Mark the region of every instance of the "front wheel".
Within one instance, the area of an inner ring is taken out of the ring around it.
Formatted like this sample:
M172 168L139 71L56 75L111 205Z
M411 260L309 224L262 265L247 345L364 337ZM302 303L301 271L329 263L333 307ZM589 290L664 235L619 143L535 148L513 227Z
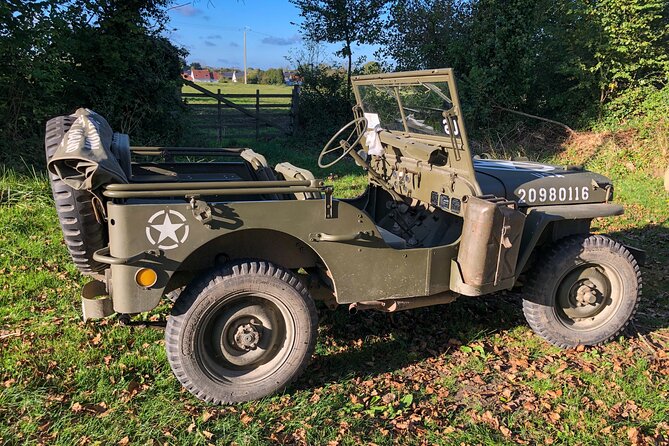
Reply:
M167 324L165 337L168 361L176 377L186 389L202 400L216 404L244 402L266 396L285 387L301 373L309 362L315 346L317 319L315 305L300 281L292 272L263 261L247 261L228 265L188 286L176 302Z
M581 345L596 345L611 340L620 334L629 323L636 312L642 287L641 274L638 264L630 252L621 244L601 235L578 235L557 241L547 254L538 260L539 264L530 273L523 300L523 309L527 322L536 333L551 343L563 348Z

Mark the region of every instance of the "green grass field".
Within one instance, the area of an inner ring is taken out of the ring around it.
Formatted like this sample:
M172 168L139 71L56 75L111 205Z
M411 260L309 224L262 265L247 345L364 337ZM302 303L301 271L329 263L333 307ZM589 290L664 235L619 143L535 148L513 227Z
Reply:
M248 84L227 82L229 83L198 83L198 85L216 94L220 88L221 95L232 94L242 94L255 95L258 89L261 95L266 94L291 94L293 87L284 85ZM286 98L261 98L261 103L269 103L290 104L290 97ZM215 100L208 98L188 98L188 103L215 103ZM255 98L234 98L233 101L240 104L255 104ZM200 93L190 86L184 85L182 88L182 93Z
M519 295L509 292L481 298L463 298L452 304L388 315L369 312L351 316L342 308L332 312L321 307L318 345L312 363L303 376L282 394L241 405L214 407L202 403L183 390L171 372L164 354L163 332L157 329L121 326L112 318L96 323L82 323L79 310L79 288L85 281L70 263L44 174L20 175L4 169L0 179L0 444L90 445L125 444L234 444L241 445L274 444L352 445L365 444L584 444L609 445L669 443L669 257L669 205L660 180L640 155L626 157L627 169L612 161L613 148L603 145L592 154L573 147L553 159L561 163L586 160L589 167L614 177L617 199L628 208L624 217L595 221L595 228L648 251L644 275L643 299L636 322L625 336L602 347L568 350L553 348L532 333L522 318ZM297 140L274 140L248 144L274 162L285 160L313 169L319 147L306 148ZM339 196L351 196L363 191L364 179L353 163L344 163L329 171L313 170L321 178L332 174ZM166 301L156 310L137 319L158 320L170 309Z

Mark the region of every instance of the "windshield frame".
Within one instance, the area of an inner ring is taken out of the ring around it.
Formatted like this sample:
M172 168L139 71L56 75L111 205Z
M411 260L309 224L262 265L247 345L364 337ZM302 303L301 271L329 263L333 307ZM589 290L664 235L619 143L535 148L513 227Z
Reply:
M356 76L352 79L354 94L356 99L357 107L364 113L365 109L361 96L360 87L365 86L390 87L394 90L398 108L402 118L404 131L384 129L390 133L404 135L408 137L431 141L443 146L451 147L457 150L464 150L469 154L469 148L468 139L457 91L457 87L452 68L419 71ZM456 118L460 137L453 137L453 131L449 134L428 134L412 132L407 122L403 104L399 97L398 88L404 86L416 86L422 85L441 97L451 102L453 106L447 113ZM448 85L450 97L439 89L434 83L444 83Z

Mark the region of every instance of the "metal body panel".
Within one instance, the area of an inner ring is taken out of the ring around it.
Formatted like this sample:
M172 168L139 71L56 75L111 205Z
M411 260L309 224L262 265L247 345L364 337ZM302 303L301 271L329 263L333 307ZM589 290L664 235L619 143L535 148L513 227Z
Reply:
M522 238L518 263L516 269L517 276L523 271L532 253L542 236L546 236L545 231L550 223L562 221L582 222L582 224L575 226L573 230L551 238L556 239L575 233L585 233L589 231L590 222L593 218L614 216L623 214L624 210L622 205L610 203L595 203L593 204L580 204L534 207L526 209L526 216L525 227Z
M457 254L457 246L398 250L388 247L381 237L378 228L365 212L343 201L333 200L335 218L325 219L324 200L278 200L261 202L210 203L213 219L206 225L195 218L188 204L109 204L110 255L114 257L132 257L140 252L159 250L158 256L149 255L131 265L112 265L113 297L116 311L130 313L145 311L155 306L174 272L188 268L199 269L213 266L217 257L228 253L218 252L217 246L222 246L226 237L234 237L247 231L265 230L288 235L314 252L331 274L338 303L343 303L434 294L446 289L450 259ZM154 267L158 274L158 280L154 286L147 289L139 287L133 278L140 267ZM157 240L162 236L155 227L165 224L164 215L170 215L170 223L179 226L172 235L177 239ZM317 241L316 233L338 235L364 233L363 237L345 241ZM431 282L429 272L437 268L440 275L431 274L435 279ZM431 259L433 250L438 254Z

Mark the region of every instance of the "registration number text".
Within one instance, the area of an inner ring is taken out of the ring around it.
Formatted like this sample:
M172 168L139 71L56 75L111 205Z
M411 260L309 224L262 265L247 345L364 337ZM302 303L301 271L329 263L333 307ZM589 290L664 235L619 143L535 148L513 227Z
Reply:
M531 188L522 188L518 189L517 194L519 198L519 203L525 203L529 204L551 202L561 202L584 201L589 199L589 188L586 186L571 186L569 187Z

